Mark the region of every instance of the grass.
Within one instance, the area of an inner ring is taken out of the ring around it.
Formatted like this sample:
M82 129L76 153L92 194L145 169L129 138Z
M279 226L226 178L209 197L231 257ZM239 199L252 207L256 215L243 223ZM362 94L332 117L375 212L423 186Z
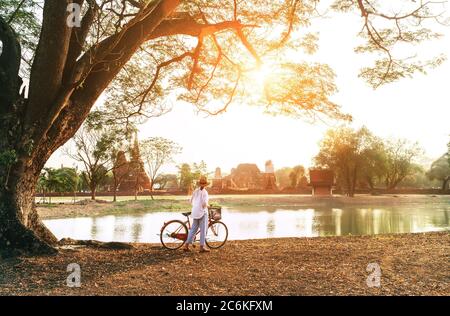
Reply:
M167 211L179 212L190 209L188 201L165 199L156 199L154 200L148 200L108 202L93 202L88 200L84 203L80 204L72 204L68 203L64 204L55 204L51 205L43 204L39 205L37 209L40 216L45 219L56 218L65 218L90 216L98 216L124 214L136 214L161 211Z

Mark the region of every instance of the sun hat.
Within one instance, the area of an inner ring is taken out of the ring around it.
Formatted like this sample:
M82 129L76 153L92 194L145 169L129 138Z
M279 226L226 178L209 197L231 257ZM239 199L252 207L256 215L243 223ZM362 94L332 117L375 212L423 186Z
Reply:
M199 180L198 181L198 185L201 186L208 186L209 184L209 183L206 177L205 176L201 176Z

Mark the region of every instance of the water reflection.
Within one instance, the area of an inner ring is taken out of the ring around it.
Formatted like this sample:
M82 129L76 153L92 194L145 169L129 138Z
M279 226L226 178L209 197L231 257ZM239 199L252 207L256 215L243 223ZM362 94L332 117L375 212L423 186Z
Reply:
M285 208L257 209L225 209L223 213L223 219L229 228L229 239L253 239L273 237L306 237L352 235L369 235L378 234L419 232L449 230L449 217L450 207L429 209L425 206L419 207L413 207L357 208L338 208L320 207L313 209L289 209ZM104 241L159 242L159 231L164 222L171 219L184 219L181 214L166 212L159 212L140 215L129 215L60 219L47 220L43 221L54 233L59 238L68 237L78 239L94 239Z

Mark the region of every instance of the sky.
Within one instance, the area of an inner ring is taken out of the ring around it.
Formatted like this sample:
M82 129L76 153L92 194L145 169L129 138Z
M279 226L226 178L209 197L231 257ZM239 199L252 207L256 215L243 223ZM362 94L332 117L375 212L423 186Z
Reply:
M319 50L315 55L315 59L330 65L337 75L336 82L339 91L331 99L342 106L342 111L353 115L353 121L350 126L356 128L366 125L375 135L383 137L406 138L421 145L425 152L424 162L429 163L443 154L450 139L450 60L425 75L417 74L411 79L407 78L397 82L383 86L375 90L358 77L359 70L367 60L353 52L356 42L356 35L361 27L359 16L339 16L322 20L318 26L312 28L320 33ZM160 117L151 119L139 127L139 139L158 136L173 140L182 146L182 152L175 157L175 162L164 167L164 172L176 172L176 165L185 162L192 163L204 160L211 172L217 167L221 167L223 173L229 173L231 169L241 163L256 163L262 171L266 160L272 159L275 169L301 164L307 167L312 166L312 159L319 151L319 143L327 129L339 126L340 122L330 122L326 123L318 121L313 124L300 119L281 116L271 116L263 113L261 108L244 104L233 104L226 113L216 116L197 115L192 105L184 102L173 103L172 111ZM450 57L450 27L438 29L445 36L432 43L423 43L420 49L422 53L443 54ZM58 167L63 163L66 167L74 164L58 150L49 160L48 165Z

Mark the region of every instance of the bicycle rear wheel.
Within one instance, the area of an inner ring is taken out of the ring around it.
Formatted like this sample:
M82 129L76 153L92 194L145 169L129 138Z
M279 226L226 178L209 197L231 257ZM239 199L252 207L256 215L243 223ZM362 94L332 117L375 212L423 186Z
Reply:
M220 221L214 221L209 224L207 233L206 238L206 243L209 248L216 249L221 247L226 243L228 236L228 229L226 225L222 222Z
M170 250L174 250L178 249L183 246L186 241L188 233L187 227L185 223L179 220L173 220L166 223L161 229L160 239L163 246Z

